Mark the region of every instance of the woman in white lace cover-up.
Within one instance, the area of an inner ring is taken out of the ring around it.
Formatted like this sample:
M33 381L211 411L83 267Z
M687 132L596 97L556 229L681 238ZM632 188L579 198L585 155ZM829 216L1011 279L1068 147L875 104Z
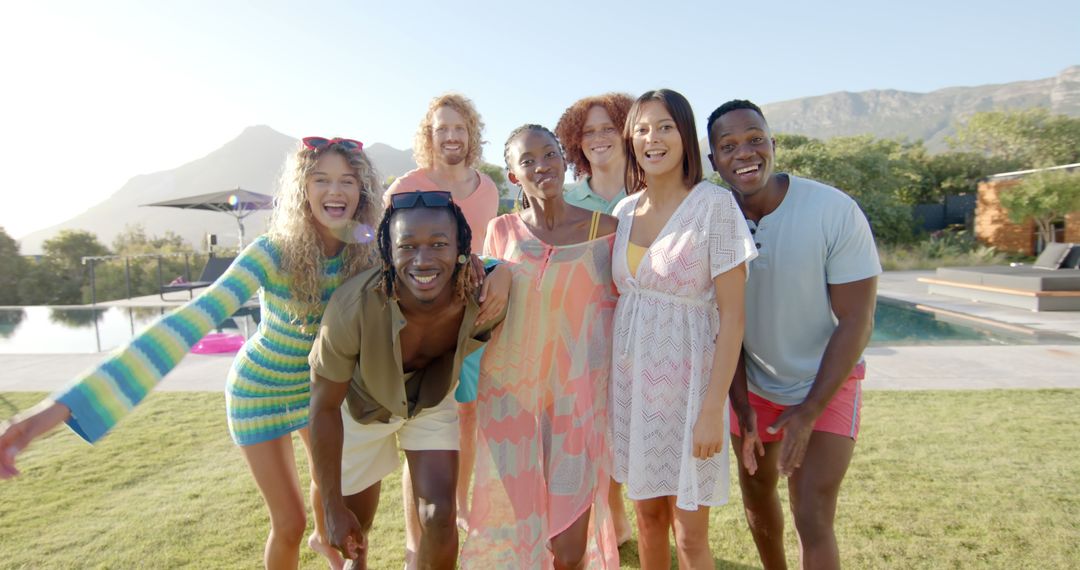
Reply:
M744 318L744 288L747 262L757 254L744 219L730 192L703 180L692 110L681 94L668 90L646 92L636 101L629 114L624 135L628 158L628 190L634 192L615 208L619 222L612 259L613 276L620 294L615 316L611 418L613 434L614 475L635 502L639 534L639 553L643 568L667 567L669 560L669 530L674 526L680 568L713 568L708 539L708 508L727 503L728 478L726 397L741 346Z

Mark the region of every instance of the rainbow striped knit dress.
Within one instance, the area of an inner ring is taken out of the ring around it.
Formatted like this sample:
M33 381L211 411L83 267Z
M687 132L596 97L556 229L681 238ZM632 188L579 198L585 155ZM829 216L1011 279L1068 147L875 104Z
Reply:
M292 322L286 307L291 298L291 278L281 268L280 252L266 236L260 236L237 257L225 273L203 294L155 323L126 346L110 355L101 365L78 378L53 395L53 399L67 406L72 412L67 424L86 441L94 442L103 436L171 370L204 335L239 309L258 290L260 294L261 321L257 330L237 354L227 379L226 398L229 430L235 442L242 446L268 441L309 425L310 374L307 359L322 317L309 317L305 327ZM343 279L341 254L325 261L323 269L322 308Z

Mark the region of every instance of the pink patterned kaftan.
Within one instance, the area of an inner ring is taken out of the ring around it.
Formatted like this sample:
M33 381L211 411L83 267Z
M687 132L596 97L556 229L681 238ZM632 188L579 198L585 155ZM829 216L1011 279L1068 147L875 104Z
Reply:
M567 246L551 246L537 239L515 213L495 218L487 236L484 253L506 261L514 275L506 321L495 330L482 360L479 382L477 451L468 532L460 557L461 568L552 568L549 541L592 508L587 555L589 568L618 568L618 551L606 501L610 468L607 414L611 359L611 322L616 299L610 271L613 235Z

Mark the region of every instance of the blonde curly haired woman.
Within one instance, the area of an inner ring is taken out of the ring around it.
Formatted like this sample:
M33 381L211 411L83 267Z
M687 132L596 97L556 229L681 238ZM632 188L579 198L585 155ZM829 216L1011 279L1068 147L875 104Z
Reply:
M292 432L298 432L310 456L308 421L310 375L307 359L327 301L339 284L376 262L374 241L345 237L354 228L367 228L370 235L382 214L380 179L358 140L336 138L306 137L291 159L271 216L270 229L241 252L221 278L198 297L157 322L97 367L0 428L0 479L17 475L13 459L32 441L63 421L90 443L99 440L169 372L201 337L236 311L258 291L263 315L258 329L238 353L226 381L226 403L229 431L245 458L269 511L271 526L264 553L266 568L296 568L306 523L304 500L294 458ZM321 504L314 482L311 488L316 530L307 542L336 568L344 564L339 554L323 542Z

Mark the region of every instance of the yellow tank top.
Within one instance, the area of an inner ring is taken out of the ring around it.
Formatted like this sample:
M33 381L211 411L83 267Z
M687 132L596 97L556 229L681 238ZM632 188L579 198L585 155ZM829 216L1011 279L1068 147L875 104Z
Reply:
M633 243L628 240L627 243L627 261L631 276L636 275L637 270L648 248Z

